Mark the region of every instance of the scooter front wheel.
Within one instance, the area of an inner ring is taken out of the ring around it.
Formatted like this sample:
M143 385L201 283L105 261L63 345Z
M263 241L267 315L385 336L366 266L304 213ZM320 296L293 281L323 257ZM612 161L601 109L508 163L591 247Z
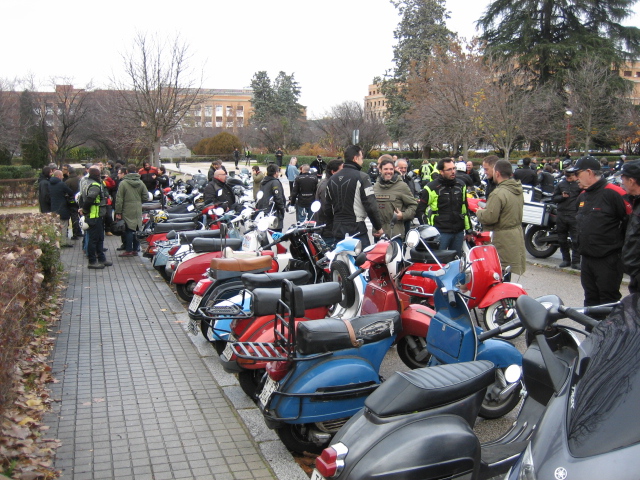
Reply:
M491 330L500 326L514 319L518 318L515 306L516 298L504 298L494 303L486 308L484 314L484 324L487 330ZM498 336L500 338L509 340L516 338L524 332L524 328L522 327L504 333Z
M356 294L354 282L348 279L350 272L348 267L343 261L338 260L331 263L331 280L339 283L343 294L343 299L340 303L341 306L346 309L350 308L354 303L356 298Z

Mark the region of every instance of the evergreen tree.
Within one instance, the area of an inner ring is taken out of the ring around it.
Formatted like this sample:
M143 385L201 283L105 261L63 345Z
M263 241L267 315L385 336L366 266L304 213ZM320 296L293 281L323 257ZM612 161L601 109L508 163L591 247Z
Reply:
M398 41L393 50L394 54L393 61L395 65L391 72L387 72L384 79L375 78L373 83L381 83L381 91L385 95L387 111L385 120L391 137L396 140L400 139L406 131L406 119L405 115L411 105L407 98L404 90L409 77L420 72L428 61L436 47L446 49L450 41L456 37L446 26L446 20L449 16L445 8L445 0L390 0L401 16L401 20L394 32L394 38Z
M626 60L636 58L640 51L640 28L623 26L619 23L630 15L632 6L637 0L607 0L588 2L576 0L527 0L515 2L511 0L497 0L492 2L477 23L483 31L481 38L486 42L488 52L516 60L521 67L535 72L540 83L545 83L557 75L561 81L567 71L573 70L589 57L596 57L609 64L618 65Z

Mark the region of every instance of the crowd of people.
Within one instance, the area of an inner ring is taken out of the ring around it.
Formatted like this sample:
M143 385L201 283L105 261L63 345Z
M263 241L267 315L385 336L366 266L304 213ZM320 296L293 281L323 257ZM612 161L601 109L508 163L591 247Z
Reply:
M425 160L418 170L412 171L406 159L383 155L363 172L364 155L360 146L353 145L344 150L344 157L327 162L319 155L312 163L298 166L296 157L292 157L284 170L291 194L287 200L280 178L283 154L281 148L275 162L267 165L265 174L258 165L252 167L253 193L258 208L273 208L277 219L274 231L282 231L287 205L295 212L297 221L312 218L311 204L318 199L322 206L314 218L325 227L321 234L328 245L357 234L365 248L370 242L369 232L376 242L383 234L401 243L413 220L436 227L440 233L440 249L452 249L462 256L463 242L472 235L467 193L477 188L484 193L486 204L475 212L482 228L493 232L493 241L504 269L508 266L515 275L522 275L527 268L522 224L524 199L523 185L539 186L557 206L557 229L562 260L558 267L580 270L586 306L618 301L623 273L631 275L630 292L640 290L640 220L640 160L626 162L624 156L613 166L588 155L577 160L522 158L515 170L510 162L491 155L483 159L481 172L462 157ZM89 268L98 269L113 265L105 257L104 234L109 235L112 221L123 221L125 226L120 257L137 256L140 248L135 231L142 229L142 205L150 193L171 183L164 167L155 168L146 162L140 170L134 165L84 164L84 171L78 172L69 164L58 170L54 164L43 168L38 182L40 211L53 213L59 218L64 248L74 247L71 241L83 238ZM231 209L235 207L235 196L227 181L227 171L219 160L211 164L203 202ZM615 171L621 172L622 188L607 181L606 176ZM79 227L81 215L84 219L86 232ZM365 225L368 218L373 228L371 233Z

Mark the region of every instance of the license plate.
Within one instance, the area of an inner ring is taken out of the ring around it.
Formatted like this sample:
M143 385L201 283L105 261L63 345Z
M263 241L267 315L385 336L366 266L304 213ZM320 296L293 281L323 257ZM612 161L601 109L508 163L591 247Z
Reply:
M221 356L222 360L227 361L229 361L233 356L235 352L234 351L232 346L232 342L227 342L227 344Z
M278 389L279 383L268 377L264 387L261 392L259 396L259 401L263 408L267 408L266 407L272 394Z
M325 477L322 476L317 469L314 469L311 478L311 480L326 480Z
M203 297L198 295L194 295L190 303L188 310L191 312L196 312L201 302Z

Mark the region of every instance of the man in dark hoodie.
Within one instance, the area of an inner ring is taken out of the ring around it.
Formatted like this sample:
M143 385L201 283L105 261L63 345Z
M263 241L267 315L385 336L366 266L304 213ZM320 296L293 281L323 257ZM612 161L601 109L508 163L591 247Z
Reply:
M285 204L286 202L282 185L278 178L280 171L279 166L270 163L267 167L267 174L260 184L260 191L263 192L263 196L256 204L256 209L265 209L266 212L270 211L270 200L273 199L274 205L274 211L278 220L276 227L272 229L278 232L282 231L285 212Z
M99 167L92 166L89 170L87 181L86 193L83 197L83 201L79 213L85 216L85 221L89 226L87 233L88 238L87 249L87 254L89 262L88 268L93 269L101 269L114 264L106 259L104 252L104 219L107 209L108 192L101 178L101 171Z
M74 246L69 243L68 232L68 227L71 216L71 211L69 207L69 199L73 197L73 191L67 186L63 180L64 173L59 170L55 170L51 176L49 189L51 201L51 206L52 212L58 216L61 228L61 248L70 248Z
M371 244L365 222L367 217L372 221L374 237L379 237L384 233L375 194L368 175L361 171L364 157L361 147L352 144L344 152L345 161L342 170L332 176L329 180L326 192L327 201L323 208L323 212L328 221L333 221L334 229L334 238L338 241L344 239L346 235L352 235L358 234L363 248Z
M305 164L301 166L301 172L294 181L291 196L291 205L296 207L297 217L297 221L300 222L311 218L312 214L310 207L314 200L316 191L318 184L318 180L315 174L311 174L309 165Z
M499 255L502 268L510 266L513 273L520 276L526 271L526 253L522 225L524 199L522 186L520 182L512 178L512 164L506 160L498 160L494 165L492 178L496 186L487 201L486 208L477 210L477 218L487 230L493 231L493 243Z
M72 190L72 195L69 201L69 207L71 216L72 230L72 241L82 237L83 233L79 224L78 205L75 199L76 195L79 191L80 176L78 176L75 168L68 164L63 166L63 174L66 167L68 178L63 182Z
M124 219L126 225L125 234L125 251L118 256L122 257L137 256L140 246L137 238L136 231L142 229L142 204L148 199L148 191L145 185L142 181L135 165L131 164L127 168L127 173L119 184L116 199L115 212L116 220Z
M47 213L51 212L51 202L49 190L50 186L50 181L51 171L50 167L47 166L42 168L41 173L38 179L38 196L40 212L43 213Z

